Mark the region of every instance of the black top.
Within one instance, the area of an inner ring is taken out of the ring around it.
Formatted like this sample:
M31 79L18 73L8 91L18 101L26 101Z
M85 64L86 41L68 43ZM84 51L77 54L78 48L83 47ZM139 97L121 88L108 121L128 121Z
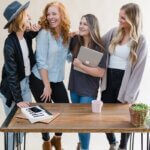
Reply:
M83 96L88 96L96 98L97 97L99 85L100 79L99 77L94 77L90 75L77 71L73 69L73 65L72 63L71 69L69 81L69 87L68 87L70 91L76 92L78 95ZM91 48L97 51L99 51L103 53L104 53L104 54L98 66L98 67L103 68L105 69L106 67L107 53L106 51L102 51L99 46L94 46L96 47ZM78 40L77 36L76 36L72 38L70 44L70 51L72 51L72 48L76 45L74 44L79 41L76 40ZM75 56L72 57L74 58L77 56L73 57Z
M13 100L14 101L17 103L23 101L21 94L21 92L20 81L25 78L25 69L21 47L19 41L15 32L14 32L10 34L9 34L5 41L4 48L4 64L2 72L2 79L0 87L0 91L6 98L7 99L6 104L9 108L11 105ZM33 65L35 64L35 60L32 48L32 38L33 38L38 34L35 32L26 32L24 35L25 40L26 40L29 52L30 67L32 70Z

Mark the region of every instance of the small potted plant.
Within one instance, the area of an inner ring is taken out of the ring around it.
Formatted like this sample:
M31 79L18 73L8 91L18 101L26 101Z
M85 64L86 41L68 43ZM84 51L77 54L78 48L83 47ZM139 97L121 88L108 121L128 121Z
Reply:
M131 124L135 126L136 127L138 127L143 126L147 116L149 110L149 106L147 104L141 103L137 103L139 104L134 104L129 107L131 122Z

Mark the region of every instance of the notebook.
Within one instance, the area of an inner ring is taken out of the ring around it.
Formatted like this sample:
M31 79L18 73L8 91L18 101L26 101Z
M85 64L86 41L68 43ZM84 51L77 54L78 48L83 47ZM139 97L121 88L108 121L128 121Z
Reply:
M103 53L97 51L83 46L81 46L77 57L83 64L88 66L91 67L97 67L103 56ZM84 71L79 68L74 66L74 70L81 71L79 72L85 73Z
M31 123L40 122L44 123L48 123L55 119L59 114L60 113L53 113L49 112L44 108L41 106L30 106L32 107L21 108L21 112L16 115L17 118L24 119L28 119Z

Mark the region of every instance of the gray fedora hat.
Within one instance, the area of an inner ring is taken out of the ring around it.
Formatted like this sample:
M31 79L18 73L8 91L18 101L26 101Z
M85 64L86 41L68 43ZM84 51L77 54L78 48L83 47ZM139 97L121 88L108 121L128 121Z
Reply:
M13 2L6 7L6 9L5 9L3 14L7 21L8 21L6 25L5 24L4 29L8 28L9 24L18 16L20 12L27 8L29 5L30 1L26 2L23 6L20 2L17 1L15 1Z

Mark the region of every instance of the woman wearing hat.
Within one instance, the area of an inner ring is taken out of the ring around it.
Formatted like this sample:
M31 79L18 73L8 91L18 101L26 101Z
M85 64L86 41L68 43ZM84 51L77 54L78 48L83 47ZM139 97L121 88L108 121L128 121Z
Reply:
M32 38L36 37L37 32L24 32L27 30L38 31L40 27L36 26L35 25L32 29L31 26L30 21L31 19L26 10L29 5L29 2L23 5L18 2L19 1L15 1L10 4L7 7L4 11L4 16L7 20L8 21L6 25L5 24L4 29L8 29L9 34L5 41L4 48L4 64L2 72L2 79L0 87L0 95L3 103L6 116L7 116L15 105L19 107L27 107L32 99L31 100L31 95L29 87L29 77L31 72L32 66L33 66L35 62L32 47ZM12 150L13 146L12 133L8 133L8 146L9 144L8 150Z

